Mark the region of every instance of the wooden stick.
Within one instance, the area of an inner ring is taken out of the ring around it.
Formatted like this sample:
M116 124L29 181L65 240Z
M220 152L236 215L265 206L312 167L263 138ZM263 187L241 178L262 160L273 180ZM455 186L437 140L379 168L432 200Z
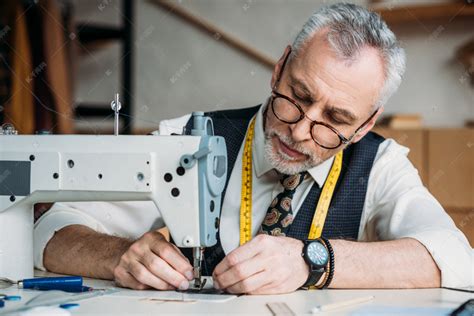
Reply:
M340 302L322 305L316 307L312 309L312 314L329 311L336 309L350 306L367 302L375 298L373 297L375 296L368 296L366 297L362 297L344 301Z
M275 65L277 61L243 42L237 38L223 31L216 26L201 18L194 15L180 6L163 0L152 0L152 2L165 9L201 30L213 36L214 39L222 41L242 52L253 59L273 70L274 65Z

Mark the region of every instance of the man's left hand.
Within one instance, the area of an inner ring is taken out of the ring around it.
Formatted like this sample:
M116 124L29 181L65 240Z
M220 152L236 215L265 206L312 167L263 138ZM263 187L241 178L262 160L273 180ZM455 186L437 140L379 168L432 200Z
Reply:
M277 294L293 292L304 284L308 277L309 273L309 269L302 256L303 243L299 240L287 237L276 237L262 234L257 236L247 243L230 252L216 267L213 273L213 278L215 287L231 293L262 294Z

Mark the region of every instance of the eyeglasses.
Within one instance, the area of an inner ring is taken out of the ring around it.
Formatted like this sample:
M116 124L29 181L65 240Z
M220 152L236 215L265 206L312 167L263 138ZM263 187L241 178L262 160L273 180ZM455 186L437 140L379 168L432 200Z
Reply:
M276 91L276 86L280 79L287 61L290 51L287 55L282 66L279 76L272 90L271 105L273 114L281 121L288 124L295 124L307 117L311 122L310 129L311 137L316 144L326 149L334 149L344 144L349 144L357 134L375 115L378 111L378 109L363 123L361 124L351 136L347 138L340 133L337 129L324 122L316 121L309 118L298 103L289 97Z
M317 121L310 119L299 105L289 97L272 90L271 106L273 114L281 121L288 124L296 124L306 117L311 121L310 130L313 141L318 145L326 149L333 149L337 148L342 144L348 144L359 131L374 117L377 112L377 110L348 138L345 137L335 128L326 123Z

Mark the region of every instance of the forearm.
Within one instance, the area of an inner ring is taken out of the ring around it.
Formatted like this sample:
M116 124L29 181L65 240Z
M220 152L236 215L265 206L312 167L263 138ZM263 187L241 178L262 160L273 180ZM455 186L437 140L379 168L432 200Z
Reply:
M330 287L333 288L426 288L439 287L441 282L441 277L439 269L430 254L422 244L414 239L406 238L400 240L377 242L356 242L341 240L330 240L334 250L335 260L335 271L333 280Z
M55 233L55 234L48 243L44 251L44 265L48 271L65 274L72 274L104 279L114 279L113 270L118 263L122 255L129 247L132 243L132 241L122 238L99 233L85 226L79 225L72 225L64 228Z

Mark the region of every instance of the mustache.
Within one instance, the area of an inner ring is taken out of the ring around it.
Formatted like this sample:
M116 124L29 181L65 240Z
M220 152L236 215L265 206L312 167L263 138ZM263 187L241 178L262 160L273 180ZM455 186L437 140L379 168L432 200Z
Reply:
M303 144L296 142L290 137L284 134L277 130L269 130L265 135L266 139L269 140L274 137L278 137L278 139L288 147L305 155L311 157L315 154L303 146Z

